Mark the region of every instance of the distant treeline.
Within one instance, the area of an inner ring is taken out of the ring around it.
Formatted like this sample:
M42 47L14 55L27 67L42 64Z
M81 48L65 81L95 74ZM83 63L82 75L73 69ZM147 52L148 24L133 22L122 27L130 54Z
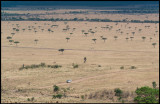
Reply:
M103 19L97 19L99 18L91 19L86 18L88 19L79 18L81 19L77 18L69 19L55 18L48 19L34 18L29 18L25 19L20 17L21 18L17 18L13 17L11 18L1 18L1 21L82 21L97 22L125 22L140 23L159 23L159 21L146 20L142 21L138 20L134 20L128 21L124 19L125 20L117 20Z

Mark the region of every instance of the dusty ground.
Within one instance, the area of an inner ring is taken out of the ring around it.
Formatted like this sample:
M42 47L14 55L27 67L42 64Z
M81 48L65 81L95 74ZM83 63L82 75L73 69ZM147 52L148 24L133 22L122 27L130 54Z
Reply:
M77 98L71 97L59 99L52 99L53 91L53 85L57 84L61 88L70 88L67 95L74 96L79 96L90 93L105 89L112 90L116 88L120 88L125 91L129 91L133 92L137 87L146 86L152 86L152 82L156 81L157 85L159 85L159 32L159 24L155 24L129 23L128 25L125 23L118 23L118 26L114 23L92 22L68 22L67 24L71 29L66 32L61 31L67 26L62 22L53 22L23 21L3 22L2 20L1 28L2 32L1 37L1 53L2 58L1 61L1 70L2 86L1 90L3 89L1 101L4 102L28 102L27 99L33 97L35 98L34 102L78 102L82 103L87 102L114 102L109 100L96 100L90 99L82 100L81 98ZM55 69L45 68L22 70L20 71L19 69L23 64L28 65L35 64L39 64L44 61L47 64L57 64L62 65L62 68ZM13 36L13 40L21 42L16 46L15 44L11 45L6 38L7 36L11 36L11 32L15 32L11 29L17 25L15 24L19 24L20 31ZM86 38L84 34L82 34L81 30L85 30L87 32L90 28L94 31L98 31L93 35L90 32ZM37 33L35 33L33 29L30 31L28 30L28 26L32 26L36 27ZM133 30L135 32L134 39L126 41L126 37L131 38ZM114 27L110 30L103 29L100 27L104 27L107 25ZM72 63L77 63L80 67L75 69L72 67ZM62 54L57 50L61 48L72 50L65 50L63 54ZM108 38L105 43L100 37L101 36ZM65 83L67 79L73 79L72 83ZM87 62L83 64L83 58L87 56ZM115 30L121 29L123 31L123 35ZM54 24L59 25L57 28L53 27L49 27ZM93 37L97 39L96 44L92 41ZM47 31L49 28L55 32L51 33ZM39 40L37 44L34 43L35 38ZM158 44L154 48L152 45L154 42ZM135 66L137 69L130 69L131 66ZM67 43L66 37L70 37L70 39ZM142 40L142 36L146 37L145 41ZM118 36L117 40L114 39L114 36ZM124 65L124 70L119 68ZM145 28L145 26L150 26L150 28ZM23 28L27 29L23 32L22 30ZM149 37L152 37L152 40L150 41ZM71 30L76 27L75 31ZM137 31L142 28L141 32ZM51 25L43 25L46 23ZM44 28L43 32L40 30ZM39 30L38 26L41 26ZM70 33L74 33L71 36ZM126 33L129 33L128 37ZM99 64L102 67L98 67ZM137 28L135 31L135 26ZM21 91L16 91L19 89ZM127 27L131 27L130 29ZM158 31L157 33L154 31Z

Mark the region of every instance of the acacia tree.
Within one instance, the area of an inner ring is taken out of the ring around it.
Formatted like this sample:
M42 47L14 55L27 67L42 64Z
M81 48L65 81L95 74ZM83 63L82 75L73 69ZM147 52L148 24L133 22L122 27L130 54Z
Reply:
M62 55L64 50L65 49L59 49L58 51L62 52Z
M40 40L36 39L34 40L37 45L37 42Z
M38 31L34 31L36 35L36 33Z
M11 46L14 41L15 40L13 40L9 40L10 44Z
M150 43L152 39L152 38L151 36L150 39Z
M127 36L126 40L128 41L129 38Z
M135 37L130 37L131 41L133 41L131 40Z
M95 43L96 45L96 40L98 39L92 39Z
M12 37L16 34L15 33L11 33Z
M22 29L24 33L25 30L26 29Z
M86 30L82 30L82 35L85 31Z
M152 44L154 47L155 49L155 45L158 43L152 43Z
M89 33L84 33L87 38L87 34Z
M66 37L67 43L70 38L68 37L67 38Z
M8 36L7 39L12 39L12 37Z
M142 36L144 37L142 37L143 41L145 41L146 37Z
M13 42L16 44L16 47L18 43L21 43L18 41Z
M45 29L41 29L43 33L44 30Z
M119 37L118 36L114 36L115 40Z
M103 38L101 39L104 40L104 43L106 39L107 41L107 38Z
M135 32L132 32L132 33L134 37Z

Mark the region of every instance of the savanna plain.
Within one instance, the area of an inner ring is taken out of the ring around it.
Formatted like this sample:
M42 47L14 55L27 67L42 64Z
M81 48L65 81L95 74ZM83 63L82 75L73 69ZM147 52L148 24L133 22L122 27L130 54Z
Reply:
M135 91L137 87L148 86L152 87L152 83L154 80L159 88L159 23L141 23L119 22L100 22L78 21L1 21L1 93L2 97L1 102L42 102L46 102L53 103L58 102L63 103L67 102L69 103L73 102L80 103L92 103L121 102L116 95L114 97L114 88L120 88L125 94L123 100L126 102L132 102L135 95ZM139 20L144 20L145 13L140 16L135 15L125 15L121 14L120 19L131 18L129 17ZM73 15L79 17L84 17L88 16L88 18L99 17L107 17L107 15L87 14ZM119 14L108 14L109 19L116 20ZM151 20L154 16L154 20L158 20L157 14L150 14L146 17ZM61 99L53 98L53 95L58 93L63 95ZM73 14L71 15L68 14L64 16L61 15L60 18L71 18ZM54 91L54 84L60 88L59 92ZM26 11L26 13L36 13L36 11ZM66 83L66 80L72 80L72 83ZM65 10L53 11L54 12L65 12ZM25 13L19 10L14 13ZM84 57L88 58L84 64ZM12 13L15 11L8 11L8 13ZM43 11L38 11L37 13L43 13ZM64 49L64 51L59 51L59 49Z

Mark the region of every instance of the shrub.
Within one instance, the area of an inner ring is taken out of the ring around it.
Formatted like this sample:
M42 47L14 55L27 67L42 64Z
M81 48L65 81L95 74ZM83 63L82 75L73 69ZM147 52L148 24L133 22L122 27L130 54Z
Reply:
M56 98L60 98L58 99L62 98L62 94L56 94L58 95L54 95L51 97L55 99Z
M124 69L124 66L121 66L120 69Z
M159 103L159 89L154 89L147 86L143 86L145 87L137 88L137 90L135 91L137 95L134 99L135 102L140 103Z
M75 63L72 64L73 68L78 68L80 66L77 64L73 64Z
M153 82L152 83L153 88L156 88L157 85L155 81Z
M41 63L40 65L41 67L45 67L47 65L45 63Z
M59 91L59 87L55 85L53 86L54 92L55 92Z
M116 88L115 90L114 88L115 96L121 96L123 92L121 92L123 91L118 88Z
M34 99L34 97L32 97L31 100L32 102Z
M81 95L81 99L84 99L84 95Z
M27 98L27 101L30 101L30 98Z
M131 69L136 69L136 67L135 66L131 66Z

